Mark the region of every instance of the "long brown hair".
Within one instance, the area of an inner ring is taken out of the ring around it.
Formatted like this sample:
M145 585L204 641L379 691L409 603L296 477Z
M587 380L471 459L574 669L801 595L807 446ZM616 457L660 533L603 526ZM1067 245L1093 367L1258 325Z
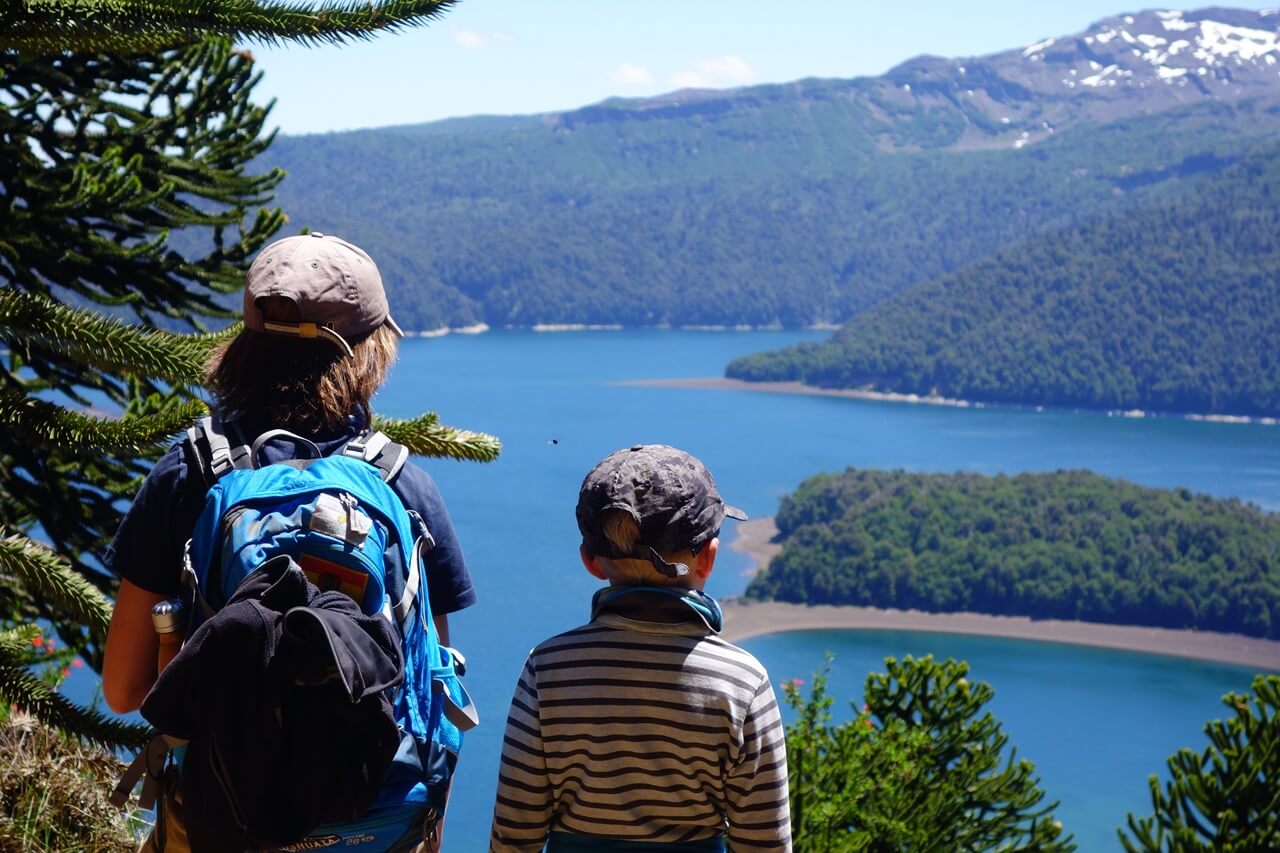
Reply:
M397 334L385 324L360 340L351 342L352 357L327 341L299 339L281 335L246 330L212 352L206 367L206 387L211 391L221 415L231 418L251 416L255 419L263 418L271 425L307 435L336 434L346 428L350 414L360 414L367 425L371 416L369 401L384 382L397 353Z

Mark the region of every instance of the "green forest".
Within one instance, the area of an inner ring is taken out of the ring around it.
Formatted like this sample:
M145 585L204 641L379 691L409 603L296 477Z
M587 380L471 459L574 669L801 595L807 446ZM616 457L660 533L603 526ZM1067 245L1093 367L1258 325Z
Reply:
M970 612L1236 633L1280 639L1280 518L1238 501L1212 498L1187 491L1147 488L1081 471L989 477L975 474L920 474L850 469L808 479L782 501L776 519L783 550L748 586L747 597L800 603L873 606L941 612Z
M261 162L288 172L277 194L292 224L350 237L377 257L402 326L418 330L473 324L618 323L630 326L839 323L894 294L1043 233L1117 214L1141 202L1176 198L1231 163L1275 131L1277 117L1260 102L1209 102L1136 118L1077 124L1022 150L939 151L932 148L934 113L896 115L892 127L901 147L888 151L882 142L883 121L849 91L857 81L806 81L803 85L759 87L692 103L617 102L549 116L456 120L436 124L277 139Z
M948 396L978 401L1079 407L1274 416L1280 413L1280 362L1275 344L1280 338L1280 149L1272 148L1244 159L1175 201L1142 207L1103 221L1046 234L893 298L855 317L828 342L749 356L729 364L727 375L750 380L797 380L823 387L856 387Z

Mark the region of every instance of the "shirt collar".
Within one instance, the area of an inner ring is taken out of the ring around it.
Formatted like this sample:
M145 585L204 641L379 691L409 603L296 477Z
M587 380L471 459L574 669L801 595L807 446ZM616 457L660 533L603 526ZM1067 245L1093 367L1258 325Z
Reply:
M649 633L693 634L720 633L723 620L721 608L713 598L701 591L672 586L637 585L607 587L596 592L592 600L592 620Z

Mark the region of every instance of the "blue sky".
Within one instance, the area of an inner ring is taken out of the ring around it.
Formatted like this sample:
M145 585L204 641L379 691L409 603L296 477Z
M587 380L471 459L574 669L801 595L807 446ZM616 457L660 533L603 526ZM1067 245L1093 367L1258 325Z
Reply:
M1083 30L1096 19L1149 7L1137 0L1076 0L1070 3L1039 0L901 0L895 3L860 0L525 0L464 0L434 25L344 47L270 48L251 46L265 75L257 95L278 98L272 119L286 133L308 133L421 122L462 115L528 113L573 108L614 96L646 96L689 86L726 87L804 78L876 75L915 55L969 56L993 52ZM1276 0L1231 4L1258 10L1277 5Z

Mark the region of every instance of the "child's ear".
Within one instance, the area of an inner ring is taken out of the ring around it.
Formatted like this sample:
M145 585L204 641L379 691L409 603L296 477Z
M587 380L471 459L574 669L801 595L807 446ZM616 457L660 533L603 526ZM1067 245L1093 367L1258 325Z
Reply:
M704 581L709 577L712 572L718 551L719 539L715 537L708 541L694 557L694 564L693 568L696 575Z
M585 545L581 545L579 551L582 562L587 571L594 577L601 580L609 580L608 576L600 565L597 557L589 552Z

